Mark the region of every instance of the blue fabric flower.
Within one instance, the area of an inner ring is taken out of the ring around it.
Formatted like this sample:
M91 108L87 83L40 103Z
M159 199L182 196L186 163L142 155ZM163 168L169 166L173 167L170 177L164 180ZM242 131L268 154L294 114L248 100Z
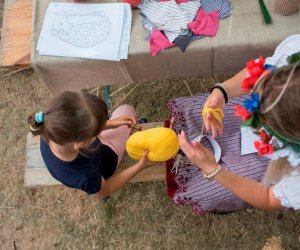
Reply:
M252 113L258 110L259 108L259 95L257 93L253 93L252 95L251 93L251 99L248 99L244 101L244 106L247 110L248 112Z

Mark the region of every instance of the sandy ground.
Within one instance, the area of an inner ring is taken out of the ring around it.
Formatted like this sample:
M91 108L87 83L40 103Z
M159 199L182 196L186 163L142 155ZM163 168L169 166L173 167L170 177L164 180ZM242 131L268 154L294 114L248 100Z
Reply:
M0 125L0 155L1 159L0 186L0 249L59 249L233 249L236 245L240 249L297 249L300 244L300 233L299 228L300 214L296 212L265 212L251 208L226 215L210 215L203 217L198 217L194 215L189 207L180 207L173 205L166 195L165 182L160 182L129 184L115 194L105 204L97 197L85 195L81 192L63 187L49 187L32 189L24 188L25 143L28 127L26 123L26 118L29 113L41 110L50 98L48 91L32 70L27 70L7 76L5 75L13 70L1 68L0 111L1 118ZM148 117L150 121L158 121L168 116L165 103L170 97L190 94L182 80L174 80L154 83L142 84L124 101L135 106L141 115ZM193 78L185 80L193 93L207 90L209 86L221 78ZM116 105L133 86L129 87L112 98L112 106Z

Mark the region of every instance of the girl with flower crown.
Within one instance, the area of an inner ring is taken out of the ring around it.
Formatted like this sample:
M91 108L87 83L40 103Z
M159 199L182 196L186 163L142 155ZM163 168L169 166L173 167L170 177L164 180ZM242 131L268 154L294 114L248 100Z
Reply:
M248 63L246 68L222 84L217 84L213 87L209 96L205 95L179 98L168 101L168 107L175 119L174 128L178 133L183 159L179 165L177 175L169 177L168 182L169 194L177 205L190 205L197 214L204 214L208 212L228 212L243 208L249 204L259 208L268 210L285 208L300 209L300 75L300 64L298 60L300 53L300 34L287 37L276 49L274 55L265 60L261 57ZM240 119L234 116L234 113L242 118L244 127L250 126L260 139L254 142L257 153L241 155L241 140ZM207 131L210 131L222 149L221 157L218 163L212 153L211 144L204 138L200 143L193 140L200 132L203 123ZM215 109L224 115L223 121L214 114ZM202 114L204 118L203 122L201 118Z
M125 150L125 145L130 133L131 129L136 123L136 115L134 109L128 105L123 105L117 108L112 114L111 119L108 119L108 111L105 102L96 96L85 92L79 92L65 91L53 98L44 111L33 114L28 117L28 121L32 134L41 136L40 146L41 154L47 168L52 176L63 184L68 187L79 189L89 194L98 194L102 196L107 196L116 191L122 187L139 172L153 164L147 160L148 153L145 151L144 155L140 161L123 171L117 174L114 173L121 160Z

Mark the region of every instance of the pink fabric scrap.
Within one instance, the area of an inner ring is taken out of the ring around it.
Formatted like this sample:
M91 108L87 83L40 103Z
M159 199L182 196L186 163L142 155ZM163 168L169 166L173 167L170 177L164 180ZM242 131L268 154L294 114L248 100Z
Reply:
M191 0L175 0L177 4L186 3L190 1ZM171 0L159 0L159 2L164 2L169 1Z
M151 33L150 40L150 52L152 56L154 56L159 53L159 51L166 48L171 47L175 45L175 43L170 43L170 41L157 29L156 29Z
M191 0L175 0L177 4L186 3L190 1Z
M207 13L200 8L197 13L195 19L187 25L190 30L196 35L215 36L218 30L219 26L219 10L216 10L209 13Z

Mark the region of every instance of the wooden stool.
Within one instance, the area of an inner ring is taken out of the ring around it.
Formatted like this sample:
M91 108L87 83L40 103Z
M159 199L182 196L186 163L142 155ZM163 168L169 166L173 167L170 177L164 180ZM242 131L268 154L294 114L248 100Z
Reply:
M40 136L33 136L30 132L27 134L26 151L25 182L25 186L30 187L44 186L55 185L61 185L61 183L56 180L51 176L46 167L42 158L40 151ZM164 163L158 163L158 164L146 169L142 171L133 178L130 182L136 182L159 181L164 181L166 177L166 168ZM120 172L129 167L133 165L136 162L130 158L127 153L125 153L119 166L117 169L116 173ZM156 123L152 123L138 124L143 126L144 129L163 126L164 123L158 122Z

